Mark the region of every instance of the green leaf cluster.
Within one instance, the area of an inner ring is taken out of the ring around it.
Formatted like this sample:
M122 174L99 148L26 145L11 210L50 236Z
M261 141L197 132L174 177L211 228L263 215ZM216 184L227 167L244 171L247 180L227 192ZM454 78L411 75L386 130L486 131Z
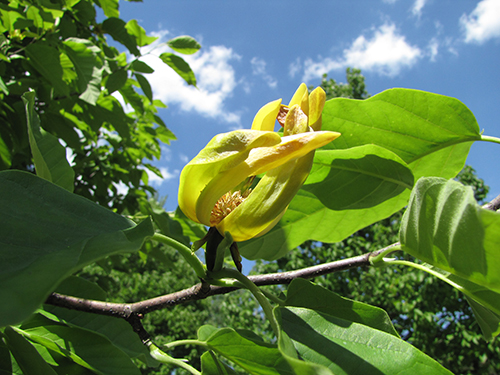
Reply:
M51 182L61 178L61 184L69 190L119 212L136 212L148 193L154 194L155 190L148 183L148 171L162 177L161 172L150 163L161 156L161 144L168 144L176 138L158 115L158 109L166 106L154 98L147 76L155 70L141 60L144 47L159 42L156 37L149 37L136 20L126 22L119 18L119 0L44 1L15 0L2 3L0 11L0 120L3 124L0 130L0 170L13 169L33 171L46 178L48 160L40 161L38 147L59 149L58 142L65 146L71 162L71 171L54 171ZM192 54L201 47L192 37L182 36L166 42L177 53ZM169 65L191 84L197 84L193 72L182 58L172 53ZM28 113L24 110L23 94L32 91ZM99 6L104 13L104 18L101 22L97 16ZM30 129L26 127L26 112L29 117ZM60 162L61 156L54 156L54 162ZM116 46L124 47L128 52L123 52Z

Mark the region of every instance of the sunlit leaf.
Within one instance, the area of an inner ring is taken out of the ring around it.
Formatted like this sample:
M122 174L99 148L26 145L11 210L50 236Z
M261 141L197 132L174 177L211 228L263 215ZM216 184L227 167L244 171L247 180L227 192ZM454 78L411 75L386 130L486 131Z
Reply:
M159 38L155 37L147 36L145 30L138 24L137 20L131 19L125 26L129 34L135 37L137 45L140 47L148 45L152 43Z
M137 47L137 42L135 38L129 34L126 28L126 22L119 18L111 17L105 20L102 24L103 31L111 35L114 40L124 45L133 55L138 56L140 55L139 49Z
M143 75L139 74L135 74L135 77L139 83L142 90L144 94L150 101L151 102L153 102L153 94L151 86L149 82Z
M118 11L119 5L119 0L100 0L99 3L105 14L107 18L108 17L119 17L119 9Z
M144 240L154 234L151 222L147 220L136 226L128 220L96 204L29 173L17 171L2 171L0 175L0 205L3 209L0 224L0 263L3 267L0 271L0 300L4 301L0 306L0 327L10 324L15 324L25 319L39 306L61 281L73 272L92 262L112 254L139 250Z
M403 250L427 263L489 289L500 292L500 219L500 213L495 212L481 208L475 201L472 188L464 186L457 181L438 178L422 178L416 183L410 202L401 222L400 239Z
M372 207L400 194L405 190L413 187L413 174L403 161L389 150L373 145L365 145L342 150L320 150L316 152L313 167L308 178L304 184L303 189L314 194L326 208L335 210L352 209L359 209Z
M282 327L284 331L291 339L300 356L306 361L320 364L328 368L336 375L359 374L395 374L399 375L428 374L452 374L434 360L406 342L388 333L354 322L341 319L309 309L294 307L282 307L280 311Z

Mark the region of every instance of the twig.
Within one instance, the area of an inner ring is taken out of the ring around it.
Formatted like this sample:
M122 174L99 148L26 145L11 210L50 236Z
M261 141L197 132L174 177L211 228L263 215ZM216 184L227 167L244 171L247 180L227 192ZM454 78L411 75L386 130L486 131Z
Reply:
M231 292L237 289L236 287L227 287L213 286L202 280L202 282L197 284L190 288L169 294L146 300L134 303L115 303L84 299L70 296L63 295L58 293L52 293L47 299L45 303L75 310L89 312L103 315L119 317L128 320L135 316L139 317L147 313L191 301L204 299L210 296L224 294ZM247 277L258 286L288 284L293 280L297 278L312 278L357 267L370 266L369 258L375 256L384 251L399 244L393 244L386 248L354 257L287 272L251 276Z
M500 195L498 195L498 196L488 203L482 206L483 208L494 211L498 211L500 208Z

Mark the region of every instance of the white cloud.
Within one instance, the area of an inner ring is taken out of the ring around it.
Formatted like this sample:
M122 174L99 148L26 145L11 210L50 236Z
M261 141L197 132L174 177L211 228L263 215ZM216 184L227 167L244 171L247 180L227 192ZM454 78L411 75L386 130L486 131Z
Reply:
M237 85L234 69L230 62L241 59L232 49L224 46L210 46L193 55L182 56L194 72L197 80L197 88L189 85L157 57L162 53L172 51L164 44L155 43L149 53L140 58L156 71L147 77L151 84L154 96L167 104L177 104L184 111L194 111L206 117L219 119L228 123L239 123L241 115L228 111L225 107L225 100L230 97ZM166 35L163 31L159 36Z
M383 0L383 2L388 4L392 4L396 3L397 0Z
M267 73L266 68L266 63L264 60L257 57L253 57L251 61L253 75L259 76L263 77L262 78L270 88L275 88L277 87L277 83L276 79L271 76L271 75Z
M305 81L315 77L319 77L323 74L332 70L342 69L349 66L362 69L366 71L374 71L381 75L394 76L398 74L403 67L411 67L418 59L422 57L422 52L418 47L410 45L406 40L404 36L399 34L394 24L387 23L376 29L372 38L368 39L363 35L359 36L352 44L349 48L343 51L343 57L336 59L326 58L314 63L311 59L305 60L304 67L305 72L304 77Z
M469 15L463 14L460 19L460 23L464 31L465 35L464 39L466 43L476 42L481 44L491 38L500 37L500 0L483 0L478 3L476 7Z
M424 7L427 1L428 0L415 0L415 1L411 10L413 15L419 18L421 17L423 7Z
M295 77L297 73L299 73L302 68L302 64L300 58L298 57L295 61L290 64L289 69L289 74L291 78L293 78Z
M430 59L432 62L436 61L436 57L438 53L439 49L439 43L438 39L434 37L434 38L431 39L428 45L428 47Z
M161 178L157 175L148 169L144 169L148 175L150 185L156 188L158 188L165 182L169 180L171 180L179 176L180 172L177 168L172 172L169 171L168 167L161 167L157 168L159 169L163 177L164 178Z

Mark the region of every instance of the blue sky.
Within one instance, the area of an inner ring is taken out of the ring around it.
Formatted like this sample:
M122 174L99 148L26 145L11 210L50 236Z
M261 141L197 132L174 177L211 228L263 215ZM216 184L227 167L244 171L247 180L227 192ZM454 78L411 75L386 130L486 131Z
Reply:
M367 90L372 95L393 87L419 89L458 98L472 110L485 134L500 137L500 92L499 88L500 46L500 0L438 0L268 1L145 0L144 3L120 2L120 17L126 21L136 18L149 34L159 36L162 42L180 35L194 36L203 47L197 54L185 57L196 74L199 88L189 87L156 57L169 48L159 43L143 59L156 70L149 76L155 97L169 106L158 113L179 139L165 149L161 160L155 163L164 173L164 180L151 177L161 196L167 195L166 209L173 210L177 207L178 178L183 166L200 151L214 135L239 128L249 128L256 111L267 102L282 97L286 103L300 83L318 85L323 72L338 82L345 82L345 67L361 68L366 80ZM500 145L481 142L473 145L468 161L491 188L490 199L500 193L500 175L496 162L500 154Z

